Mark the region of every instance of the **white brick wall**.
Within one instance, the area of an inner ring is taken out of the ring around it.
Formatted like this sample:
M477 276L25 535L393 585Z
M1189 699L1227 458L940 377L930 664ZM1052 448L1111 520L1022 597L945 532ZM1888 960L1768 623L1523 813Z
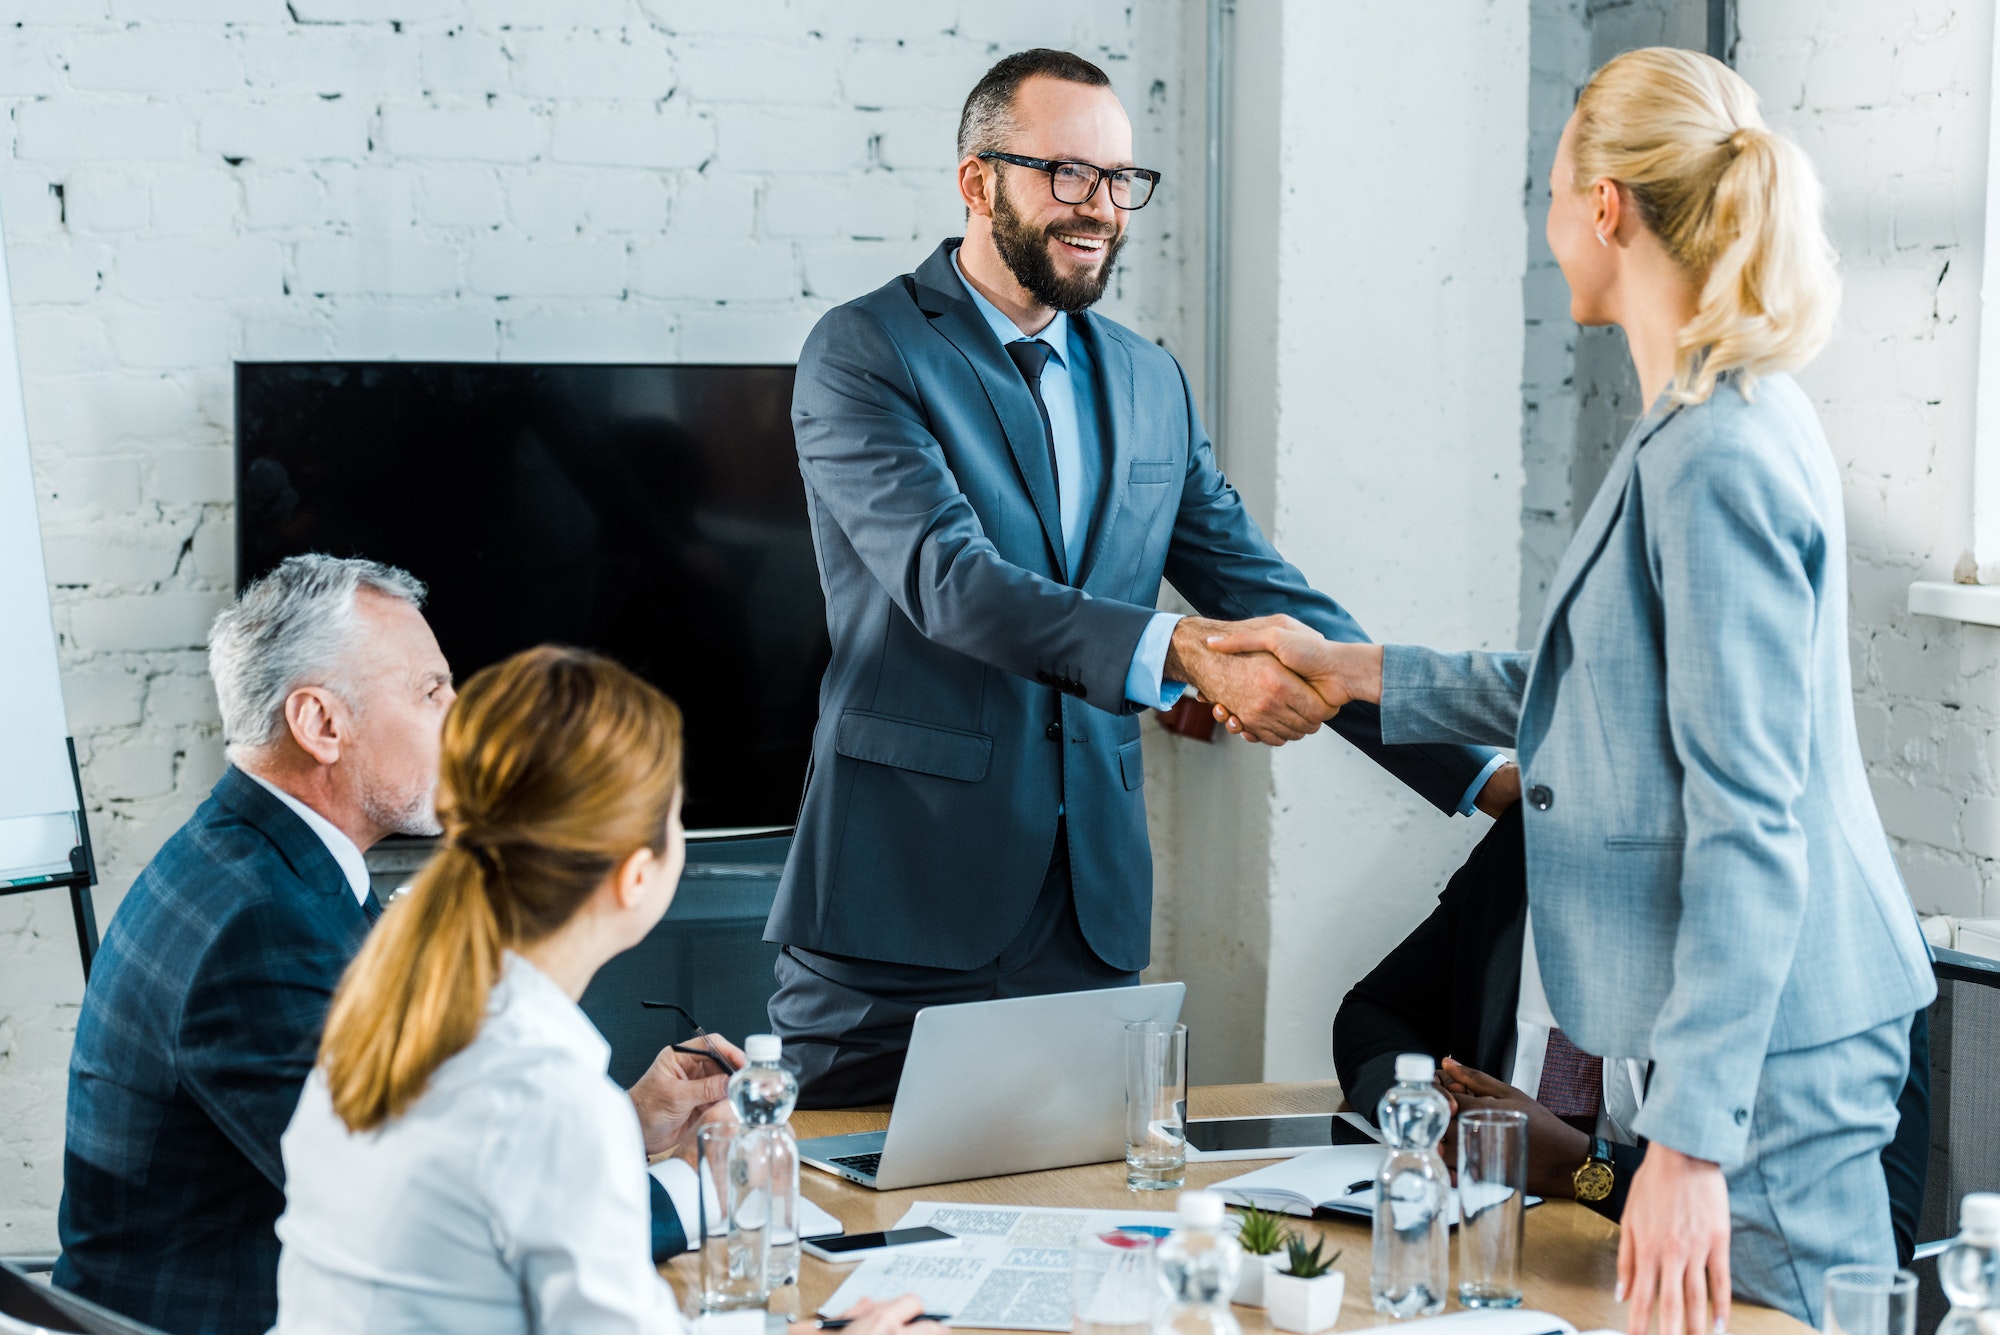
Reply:
M1968 542L1972 425L1993 7L1929 0L1893 5L1816 3L1811 0L1740 0L1739 68L1763 96L1767 116L1793 134L1812 156L1827 187L1829 224L1844 261L1845 295L1839 334L1800 379L1817 404L1846 479L1857 721L1879 807L1916 906L1924 913L2000 914L2000 753L1993 742L2000 719L2000 631L1908 615L1906 587L1914 579L1948 579Z
M101 913L205 793L222 766L201 647L209 620L232 588L231 360L286 358L790 361L817 314L908 269L961 222L949 178L958 105L978 75L1006 49L1064 45L1104 62L1137 122L1140 158L1167 171L1170 192L1139 218L1109 313L1184 348L1181 220L1199 216L1198 143L1183 154L1182 0L867 0L754 0L147 0L10 0L0 59L0 196L67 699L107 888ZM0 899L0 1252L53 1249L65 1063L80 989L66 904L55 894Z

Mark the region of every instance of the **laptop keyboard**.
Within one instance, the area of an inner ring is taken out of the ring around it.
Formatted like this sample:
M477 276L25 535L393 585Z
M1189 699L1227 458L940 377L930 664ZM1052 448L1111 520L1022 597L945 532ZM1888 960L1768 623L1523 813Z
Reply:
M878 1174L882 1154L878 1152L830 1158L829 1162L844 1168L873 1177Z

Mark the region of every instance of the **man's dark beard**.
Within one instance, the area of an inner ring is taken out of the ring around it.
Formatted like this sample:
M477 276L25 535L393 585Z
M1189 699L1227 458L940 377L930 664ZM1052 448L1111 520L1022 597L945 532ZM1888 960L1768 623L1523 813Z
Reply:
M993 238L1000 257L1028 293L1042 305L1071 314L1082 313L1103 297L1124 235L1103 235L1106 244L1104 258L1093 275L1088 269L1067 278L1058 272L1047 246L1054 232L1067 231L1080 235L1102 235L1074 225L1038 229L1016 212L1003 182L996 194L993 216Z

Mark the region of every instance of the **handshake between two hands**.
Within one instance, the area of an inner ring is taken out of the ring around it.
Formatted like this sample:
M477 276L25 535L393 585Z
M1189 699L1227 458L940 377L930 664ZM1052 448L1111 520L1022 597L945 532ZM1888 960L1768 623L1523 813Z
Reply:
M1380 645L1331 641L1290 616L1275 615L1235 623L1188 616L1176 625L1166 659L1166 677L1188 683L1228 729L1250 741L1276 746L1305 737L1352 702L1380 703L1382 651Z
M1274 615L1235 623L1188 616L1175 626L1167 657L1165 677L1188 684L1213 707L1215 718L1244 739L1276 746L1307 736L1349 703L1381 703L1383 650L1379 644L1331 641L1291 616ZM1520 771L1511 762L1493 773L1474 801L1479 810L1495 818L1520 798Z

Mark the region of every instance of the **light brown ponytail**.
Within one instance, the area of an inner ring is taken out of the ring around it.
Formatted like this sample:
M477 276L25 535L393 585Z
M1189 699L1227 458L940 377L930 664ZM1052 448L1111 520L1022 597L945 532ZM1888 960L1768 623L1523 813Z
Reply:
M561 927L621 860L640 848L661 849L680 780L682 732L679 710L664 695L612 661L582 651L544 646L476 673L454 703L444 726L438 807L446 838L408 892L381 920L342 980L329 1014L321 1055L335 1111L352 1131L371 1130L407 1110L439 1066L477 1037L505 949L532 943Z
M1820 185L1803 151L1764 125L1754 92L1735 72L1707 55L1670 48L1646 48L1621 55L1599 69L1578 99L1573 147L1577 190L1607 178L1625 189L1644 222L1680 266L1700 284L1697 311L1678 337L1673 396L1679 402L1705 402L1722 373L1736 371L1746 396L1760 375L1795 369L1811 359L1829 338L1840 298L1834 253L1822 226Z

